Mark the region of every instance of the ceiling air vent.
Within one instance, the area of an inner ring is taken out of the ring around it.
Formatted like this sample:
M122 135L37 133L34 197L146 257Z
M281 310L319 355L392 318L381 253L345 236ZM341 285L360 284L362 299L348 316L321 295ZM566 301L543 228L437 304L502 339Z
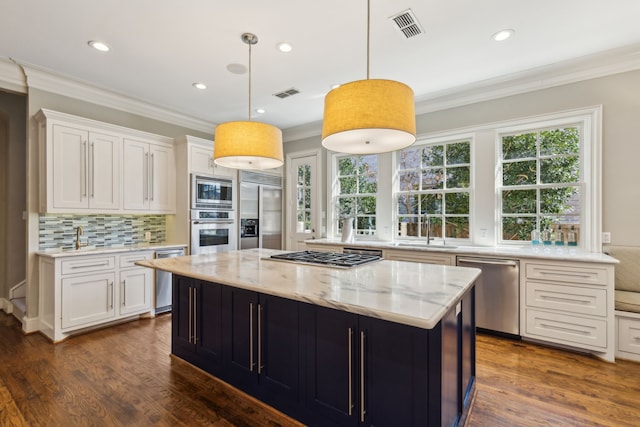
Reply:
M290 88L290 89L285 90L275 94L273 95L275 96L282 99L298 94L300 91L294 88Z
M411 9L407 10L389 18L393 21L400 32L408 39L419 35L424 32L420 24Z

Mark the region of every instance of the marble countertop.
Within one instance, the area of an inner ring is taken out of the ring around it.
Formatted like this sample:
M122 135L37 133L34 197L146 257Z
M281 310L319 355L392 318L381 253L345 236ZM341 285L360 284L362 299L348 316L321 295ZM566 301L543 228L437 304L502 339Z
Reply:
M458 303L480 274L480 269L384 260L348 269L306 265L267 259L271 254L286 252L266 249L252 249L208 255L202 255L140 261L135 264L207 281L214 282L285 298L427 329L435 327L447 311Z
M121 246L101 247L87 246L77 249L62 249L58 248L54 249L40 251L36 254L43 257L57 258L90 255L98 255L116 253L151 250L156 251L166 249L185 248L189 245L176 243L177 244L161 243L148 244L143 244Z
M595 253L576 248L563 247L559 248L546 246L496 246L444 245L432 244L428 246L424 244L416 244L405 242L396 242L365 240L350 242L343 242L338 239L309 239L304 243L332 246L359 248L386 249L427 252L450 253L456 255L494 256L515 258L542 259L561 261L588 262L596 263L615 264L620 261L603 253Z

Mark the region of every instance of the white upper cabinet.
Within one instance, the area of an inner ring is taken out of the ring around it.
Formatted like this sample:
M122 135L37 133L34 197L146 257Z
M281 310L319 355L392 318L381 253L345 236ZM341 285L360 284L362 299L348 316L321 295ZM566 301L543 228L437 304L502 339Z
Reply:
M35 115L39 123L40 157L40 212L58 213L175 213L175 161L173 139L53 111L42 110Z
M213 149L197 145L189 145L190 165L190 172L192 173L210 175L214 175L215 164L213 160Z
M124 139L124 186L123 190L124 202L124 209L128 211L147 212L161 212L166 213L175 212L175 164L173 152L173 147L152 144L147 142L130 139Z
M53 193L50 202L50 210L85 209L92 209L108 211L120 209L120 154L121 140L118 136L96 133L60 125L53 125L53 137L50 144L52 158L50 183Z

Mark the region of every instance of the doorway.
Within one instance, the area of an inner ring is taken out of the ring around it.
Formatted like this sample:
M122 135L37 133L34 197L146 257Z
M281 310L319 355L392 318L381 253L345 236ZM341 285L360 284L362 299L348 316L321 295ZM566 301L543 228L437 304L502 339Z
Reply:
M318 238L321 236L320 229L321 225L320 214L321 199L320 184L320 150L302 152L287 154L287 226L286 249L297 251L306 249L305 240Z

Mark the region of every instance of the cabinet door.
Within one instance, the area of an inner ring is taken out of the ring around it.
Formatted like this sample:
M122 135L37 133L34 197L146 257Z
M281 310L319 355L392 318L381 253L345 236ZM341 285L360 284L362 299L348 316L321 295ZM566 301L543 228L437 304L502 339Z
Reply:
M123 148L123 207L127 210L148 210L149 206L148 172L149 160L149 144L137 141L124 139Z
M89 208L97 210L120 210L120 150L122 143L120 137L105 134L89 133L88 164L88 186Z
M462 349L462 362L461 372L462 378L462 399L461 397L462 406L461 410L469 404L469 400L471 396L472 387L475 381L476 340L475 315L475 288L472 288L464 297L462 303L461 321L462 325Z
M153 270L146 268L136 268L129 270L124 270L120 272L120 306L119 311L121 315L140 313L151 310L152 292Z
M202 147L194 145L190 146L190 173L198 173L208 175L214 175L213 148L213 143L210 148Z
M115 273L111 272L107 273L99 273L86 276L67 278L62 278L62 296L61 298L62 328L68 328L86 325L100 321L109 319L115 317L114 302L114 291Z
M255 392L258 384L257 332L258 326L258 293L236 288L223 286L223 307L224 311L223 318L225 335L224 339L225 357L224 377L235 386L247 392Z
M173 148L161 146L150 145L149 154L149 184L148 192L150 200L149 207L150 211L165 212L175 212L175 160Z
M281 409L288 408L294 409L300 406L300 368L301 346L300 321L299 314L301 304L292 300L261 294L259 304L258 314L259 314L258 324L259 340L257 344L258 348L258 369L261 394L266 402Z
M196 364L195 355L193 309L193 285L194 279L190 279L179 275L173 274L172 278L173 282L172 287L172 331L171 352L175 355Z
M440 323L441 331L441 363L439 364L441 375L441 415L440 420L442 426L446 426L457 425L461 411L462 382L461 377L462 362L460 355L460 336L461 330L460 317L456 312L455 306L443 317ZM437 355L432 353L431 360L436 360Z
M222 368L223 359L222 350L222 286L216 283L204 282L200 282L194 288L194 292L193 296L196 309L194 316L196 320L196 329L195 334L196 352L200 360L202 360L201 368L210 373L215 375L219 375Z
M377 319L360 316L359 321L359 331L356 339L360 354L357 391L357 417L363 426L428 426L428 391L427 387L428 373L428 331L421 329Z
M53 190L53 208L57 209L78 208L86 209L88 205L88 172L87 168L88 148L88 131L57 125L53 125L53 137L51 145Z
M356 406L359 380L356 362L359 358L356 343L358 316L347 312L316 306L309 305L305 308L304 319L305 334L308 338L307 347L307 394L308 404L315 419L313 424L322 425L333 423L344 426L357 424L357 410Z

